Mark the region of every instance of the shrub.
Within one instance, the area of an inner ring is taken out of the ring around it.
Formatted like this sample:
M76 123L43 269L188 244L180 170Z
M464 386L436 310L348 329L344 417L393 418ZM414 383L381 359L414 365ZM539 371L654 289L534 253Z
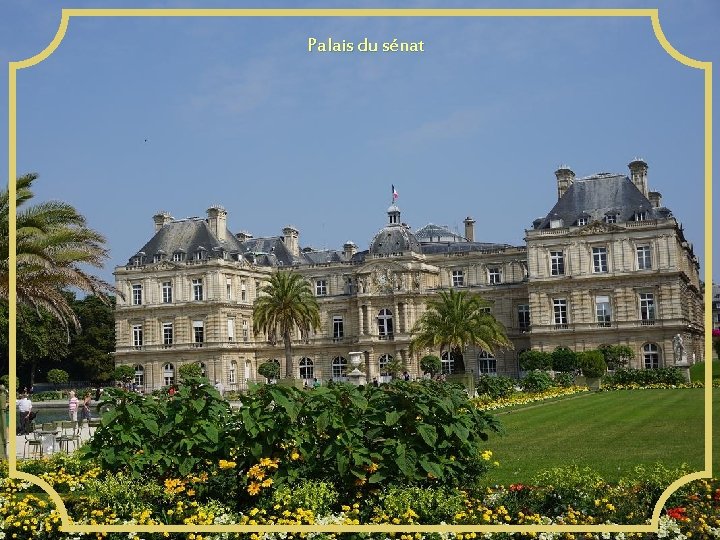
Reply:
M581 468L576 465L553 468L542 471L533 478L533 484L543 487L538 492L537 509L542 513L558 514L565 510L570 501L575 510L587 513L592 513L594 509L594 500L601 498L605 488L605 482L599 474L588 467Z
M603 376L607 370L607 366L602 353L596 350L590 350L578 354L578 363L584 376L590 378L598 378Z
M501 376L494 376L483 375L478 378L476 386L477 393L480 395L487 395L495 399L511 395L515 390L516 381L512 378Z
M577 356L575 352L566 347L559 346L551 353L552 361L552 368L554 371L567 372L572 372L578 367Z
M401 518L407 514L410 509L417 515L416 523L433 524L453 522L456 514L464 510L465 497L456 489L442 487L434 488L427 488L396 486L391 486L384 495L381 495L381 505L384 512L391 517Z
M682 373L678 368L670 367L671 368L648 369L620 369L615 371L615 373L606 377L604 384L608 386L623 386L632 385L645 386L655 384L680 385L687 382Z
M552 358L549 352L534 350L524 350L519 356L520 368L524 371L543 370L549 370L552 366Z
M258 368L258 374L266 378L268 382L273 379L278 379L280 372L280 367L278 363L273 361L269 361L261 364Z
M441 368L441 361L439 357L435 355L427 355L420 359L420 367L423 373L428 373L433 377L440 372Z
M114 380L119 381L127 382L133 379L135 374L135 371L133 367L129 365L118 365L114 370L112 376Z
M554 385L558 387L567 388L574 386L574 377L571 373L565 372L557 372L553 380Z
M50 369L47 374L47 378L48 382L56 386L67 383L69 380L69 376L67 372L61 369Z
M186 379L193 378L198 378L203 377L202 373L202 369L199 363L192 362L181 365L178 369L179 380L183 383Z
M538 370L534 370L527 374L521 381L521 386L524 392L541 392L550 388L553 384L552 380L546 372Z
M630 359L634 358L634 351L628 345L609 345L605 344L599 346L598 349L603 355L608 368L609 369L614 370L626 366Z
M246 395L227 438L237 454L232 456L238 470L244 471L265 459L278 459L278 470L272 475L275 485L293 484L302 479L328 479L342 495L376 487L382 483L400 482L407 485L475 485L489 466L481 457L488 431L500 429L492 416L473 407L462 387L433 381L395 382L379 387L369 385L361 388L348 384L331 384L307 392L291 387L264 385ZM240 476L238 482L248 481Z
M338 493L330 483L326 481L308 480L303 480L291 487L287 486L282 486L274 491L271 498L271 505L279 505L284 508L291 509L300 508L313 511L317 516L325 515L331 513L333 506L337 504L338 500Z
M125 471L134 478L147 477L185 476L201 468L206 461L214 462L227 455L227 442L222 433L230 418L229 405L222 398L215 388L204 379L188 378L174 396L144 396L118 389L108 389L101 403L110 409L102 415L101 424L90 441L79 450L81 458L97 460L101 467L114 471Z
M134 479L119 473L115 475L107 475L101 479L90 480L85 487L85 496L91 499L101 508L112 508L113 512L121 517L129 519L134 511L141 511L149 506L160 506L164 499L162 486L157 482L148 482L141 479Z

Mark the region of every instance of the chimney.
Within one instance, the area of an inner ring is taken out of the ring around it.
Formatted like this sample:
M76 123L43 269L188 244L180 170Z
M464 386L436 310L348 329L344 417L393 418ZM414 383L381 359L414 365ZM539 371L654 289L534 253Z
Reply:
M227 211L220 205L214 205L207 209L207 215L208 217L207 222L211 230L220 241L226 241L227 221Z
M558 200L560 199L574 182L575 174L567 165L560 165L555 172L557 180Z
M299 257L300 253L299 246L299 231L292 226L287 226L282 229L283 235L283 239L286 246L290 252L294 257Z
M468 242L474 242L474 228L475 220L468 216L464 219L465 231L465 237Z
M165 225L169 223L174 219L167 211L161 211L152 217L155 225L155 232L157 232Z
M631 179L633 183L645 197L649 197L647 182L647 178L648 164L641 158L636 158L628 165L631 172Z
M250 232L246 231L241 231L235 234L235 235L237 239L241 242L245 242L246 240L251 239L254 237Z
M343 246L343 254L346 261L350 261L352 259L353 255L357 253L357 246L351 241L347 241Z
M661 207L662 196L660 192L652 191L650 191L648 197L651 203L654 208L658 208Z

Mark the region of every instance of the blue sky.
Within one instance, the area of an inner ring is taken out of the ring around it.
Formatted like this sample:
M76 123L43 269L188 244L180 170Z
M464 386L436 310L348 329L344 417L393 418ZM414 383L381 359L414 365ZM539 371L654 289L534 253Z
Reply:
M568 163L579 177L599 172L628 172L627 165L637 155L648 161L650 189L660 191L704 263L704 144L703 73L674 61L656 41L648 18L345 18L73 18L63 43L45 62L18 73L17 173L38 171L37 200L60 199L74 204L108 240L112 258L100 275L112 281L112 267L125 263L153 234L152 214L164 209L177 218L203 216L210 205L220 203L227 209L230 228L260 236L278 235L288 223L299 228L301 246L339 249L349 239L365 250L377 230L385 224L392 183L397 188L403 220L416 229L430 222L460 229L466 215L476 219L476 240L520 244L533 219L547 213L556 201L555 168ZM664 33L679 51L698 60L719 60L720 3L709 1L637 1L631 7L659 7ZM52 40L60 19L60 8L18 0L4 0L0 12L0 59L4 63L33 56ZM424 41L424 53L308 53L307 38L323 40ZM238 2L127 2L118 7L255 7ZM450 2L441 7L536 7L538 3ZM556 2L552 7L624 7L603 2ZM107 2L78 0L71 7L110 7ZM7 149L7 130L0 131L0 142ZM3 83L0 95L7 104L7 83ZM432 8L429 2L403 5ZM6 109L0 115L7 126Z

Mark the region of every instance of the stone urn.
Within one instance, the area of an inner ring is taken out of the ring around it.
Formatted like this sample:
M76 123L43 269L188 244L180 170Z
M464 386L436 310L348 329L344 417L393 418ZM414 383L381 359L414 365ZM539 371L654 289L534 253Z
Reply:
M349 352L349 361L352 369L347 376L349 381L353 384L357 386L361 385L365 385L367 381L365 373L360 371L359 367L362 363L363 359L363 352Z

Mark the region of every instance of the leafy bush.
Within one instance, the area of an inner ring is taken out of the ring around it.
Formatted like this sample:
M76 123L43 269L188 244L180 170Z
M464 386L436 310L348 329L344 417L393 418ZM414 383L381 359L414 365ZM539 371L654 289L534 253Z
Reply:
M590 350L578 354L578 363L584 376L590 378L598 378L603 376L607 370L607 366L603 355L600 351L594 350Z
M428 373L432 376L440 372L441 368L441 361L439 357L435 355L427 355L420 359L420 367L423 373Z
M553 384L558 387L567 388L574 386L574 377L571 373L565 372L557 372L553 380Z
M328 481L304 480L290 487L286 485L280 487L273 492L271 500L271 505L279 505L283 508L291 509L300 508L313 511L317 515L321 516L331 513L332 509L338 502L338 493Z
M44 392L38 392L31 395L30 398L33 402L39 402L57 400L63 399L63 392L59 391L48 391Z
M626 366L630 360L635 356L634 351L628 345L609 345L605 344L599 346L598 349L603 355L606 363L609 369L614 370Z
M181 365L178 369L179 380L182 382L183 381L190 378L198 378L202 377L202 369L199 363L192 362Z
M158 482L147 482L142 479L132 478L121 473L113 475L108 475L100 479L90 480L85 486L85 497L91 499L102 508L106 507L111 508L115 514L130 519L134 511L141 511L147 507L160 506L164 500L163 489Z
M552 358L549 352L535 350L526 350L519 354L520 367L523 371L548 370L552 368Z
M205 461L214 462L227 455L227 443L221 432L230 420L230 408L215 388L204 379L188 378L175 395L143 396L118 389L108 389L100 405L109 406L109 411L102 415L101 424L88 444L80 448L80 454L86 459L95 459L103 468L115 471L124 470L134 478L149 477L184 476L202 468Z
M69 375L65 370L55 368L48 371L47 376L48 382L54 385L59 385L67 383L69 380Z
M451 522L455 519L455 515L464 510L465 499L462 493L455 489L442 487L434 488L427 488L396 486L391 486L381 498L381 504L385 513L389 516L401 518L407 514L410 509L417 515L416 522L427 524L436 524L444 522Z
M578 361L576 353L567 347L558 346L551 354L552 360L552 368L554 371L567 372L573 372L578 366Z
M133 379L135 374L135 371L133 367L129 365L124 364L118 366L114 369L112 377L116 381L120 381L127 382Z
M536 504L540 512L558 514L567 508L568 501L572 501L573 508L583 512L592 513L594 506L594 500L600 498L606 486L605 482L599 474L588 467L581 468L576 465L553 468L542 471L533 478L533 484L544 488L537 492L539 496Z
M527 374L521 381L521 386L524 392L541 392L546 390L552 386L553 384L552 380L546 372L538 370L534 370Z
M361 388L348 384L332 384L307 392L291 387L264 385L246 396L226 439L236 451L232 458L239 470L246 470L264 459L279 459L278 468L272 479L276 485L294 484L301 479L328 479L342 495L376 486L381 483L400 482L407 485L475 485L489 466L480 456L489 430L498 430L499 426L493 417L473 407L462 387L430 381L395 381L382 387L366 386Z
M635 385L644 386L654 384L681 385L687 382L683 374L678 368L670 367L671 368L648 369L622 369L616 370L614 374L607 376L604 380L605 386L618 386Z
M516 381L512 378L501 376L494 376L483 375L478 378L476 386L477 393L480 395L487 395L495 399L502 397L506 397L512 394L515 390Z
M266 378L268 382L273 379L278 379L280 372L280 367L278 363L272 361L268 361L263 363L258 366L258 374Z

